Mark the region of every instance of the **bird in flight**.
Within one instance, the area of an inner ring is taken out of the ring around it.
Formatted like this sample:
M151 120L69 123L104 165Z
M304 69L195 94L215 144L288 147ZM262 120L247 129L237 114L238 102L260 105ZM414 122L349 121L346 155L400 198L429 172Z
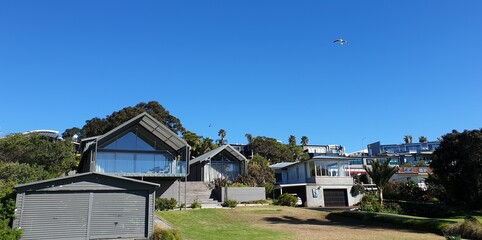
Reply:
M347 44L347 41L343 39L337 39L332 42L337 43L339 43L341 45Z

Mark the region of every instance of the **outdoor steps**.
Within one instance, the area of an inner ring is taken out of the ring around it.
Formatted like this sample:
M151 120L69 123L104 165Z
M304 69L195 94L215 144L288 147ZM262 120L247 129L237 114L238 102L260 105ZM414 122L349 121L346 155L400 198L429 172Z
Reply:
M182 197L186 190L186 205L189 206L195 201L200 202L203 208L216 208L221 206L221 203L216 200L212 199L212 189L209 188L205 182L194 182L189 181L185 184L183 181L180 187L181 195ZM184 202L184 199L181 200Z

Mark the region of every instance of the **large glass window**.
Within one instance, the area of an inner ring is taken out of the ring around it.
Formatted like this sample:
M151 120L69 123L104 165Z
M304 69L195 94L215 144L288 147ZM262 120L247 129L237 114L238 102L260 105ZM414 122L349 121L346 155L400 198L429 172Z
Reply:
M315 161L316 176L330 176L334 177L339 176L349 176L349 170L348 172L349 162L347 161Z
M101 151L97 153L96 170L97 172L110 173L171 173L171 166L173 162L172 158L170 155L158 153L135 153L113 152L103 152ZM180 168L178 173L185 173L180 171L185 170Z

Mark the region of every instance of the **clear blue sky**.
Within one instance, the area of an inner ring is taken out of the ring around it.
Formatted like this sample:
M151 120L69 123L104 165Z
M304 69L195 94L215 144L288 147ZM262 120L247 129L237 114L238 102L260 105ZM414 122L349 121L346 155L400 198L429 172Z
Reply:
M288 135L308 136L310 144L342 144L349 152L361 149L368 143L379 141L386 144L403 142L403 135L412 135L416 142L421 135L433 140L453 130L479 129L482 125L482 0L454 1L437 0L379 1L346 0L342 1L121 1L19 1L2 0L0 6L0 135L36 129L53 129L62 132L69 127L81 127L92 117L103 117L125 107L152 100L158 101L188 129L200 135L216 139L218 130L226 129L228 143L246 143L245 134L273 137L287 143ZM347 39L347 46L333 43L337 38Z

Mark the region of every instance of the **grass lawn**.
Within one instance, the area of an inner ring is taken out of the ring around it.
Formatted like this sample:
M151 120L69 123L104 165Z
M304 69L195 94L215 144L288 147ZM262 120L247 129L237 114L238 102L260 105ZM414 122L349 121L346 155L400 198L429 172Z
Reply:
M298 208L277 206L271 206L243 207L239 206L233 209L204 209L181 211L171 211L157 212L160 217L179 229L184 237L191 240L218 239L226 239L230 240L243 239L253 240L258 239L298 239L302 240L309 239L371 239L375 240L384 239L444 239L442 236L425 231L402 228L392 224L369 221L365 222L357 219L342 217L330 217L329 213L315 209Z

